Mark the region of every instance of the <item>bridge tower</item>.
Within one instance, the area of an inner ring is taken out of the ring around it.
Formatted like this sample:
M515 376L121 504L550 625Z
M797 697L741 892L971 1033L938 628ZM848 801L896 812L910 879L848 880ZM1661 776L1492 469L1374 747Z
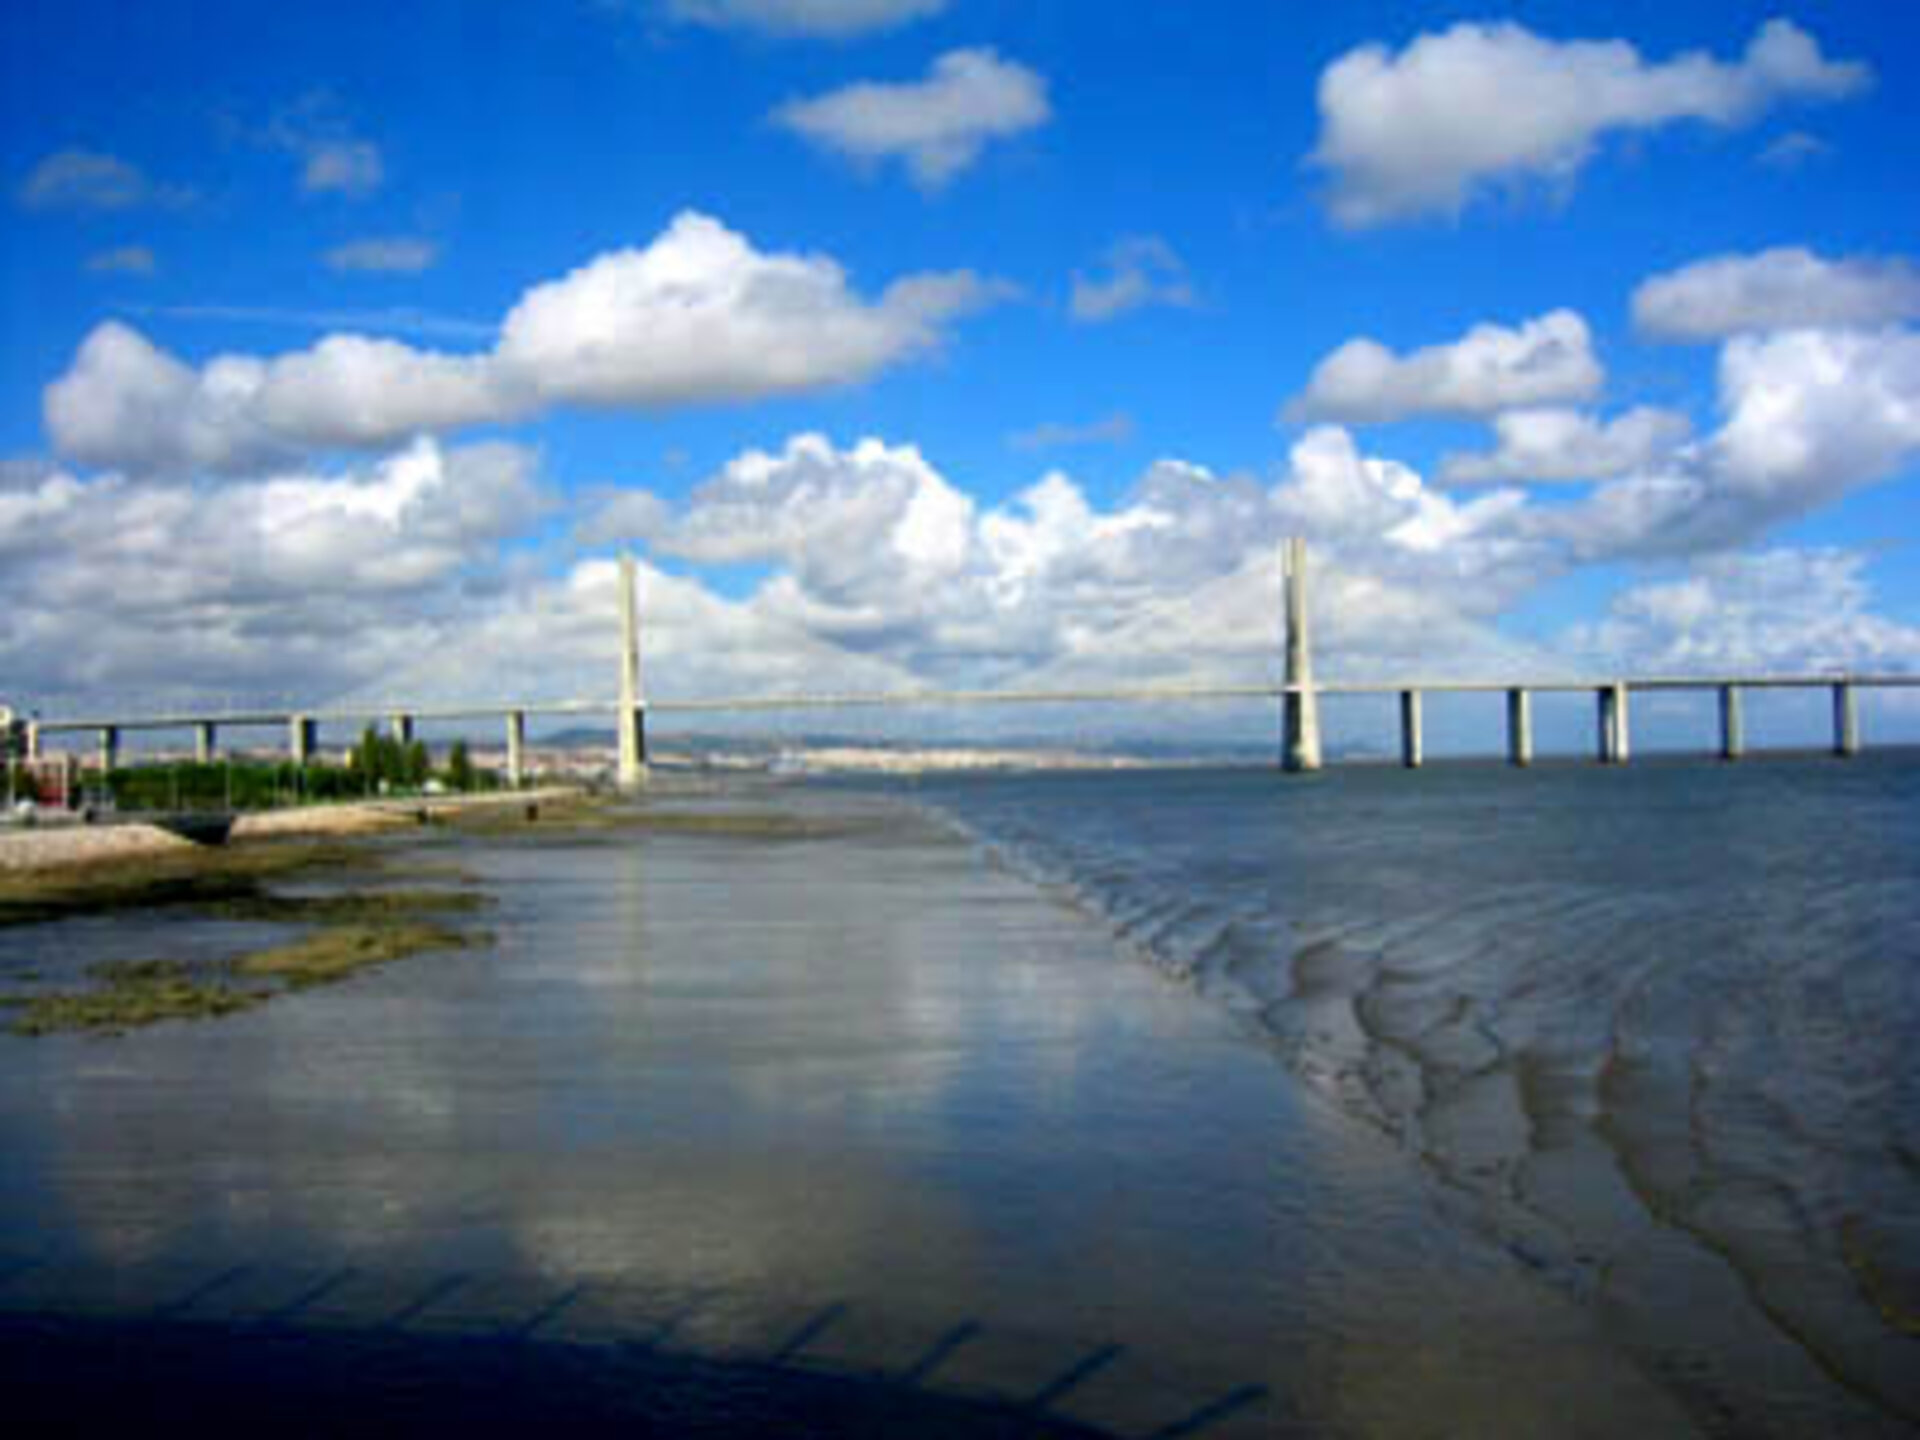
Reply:
M1286 660L1284 711L1283 768L1290 773L1316 772L1323 765L1317 694L1313 684L1307 590L1307 551L1305 539L1294 537L1283 542L1282 571L1285 588Z
M641 697L641 678L638 615L636 600L636 566L631 554L623 553L620 559L618 580L621 616L620 693L618 719L618 785L623 790L637 790L645 785L647 778L644 702Z

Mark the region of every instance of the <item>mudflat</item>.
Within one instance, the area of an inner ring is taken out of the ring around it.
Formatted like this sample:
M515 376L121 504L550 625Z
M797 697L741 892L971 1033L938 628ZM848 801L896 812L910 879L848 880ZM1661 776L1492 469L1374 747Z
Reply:
M378 1335L383 1345L528 1334L585 1355L613 1347L694 1366L744 1366L758 1395L806 1376L869 1376L929 1397L978 1396L1104 1435L1688 1433L1686 1411L1596 1324L1509 1253L1450 1222L1428 1176L1382 1137L1306 1094L1234 1017L1145 965L1086 916L982 857L897 798L803 786L658 797L593 826L425 830L378 846L393 871L444 869L487 897L488 943L428 954L203 1023L161 1023L116 1036L0 1037L0 1140L13 1178L0 1204L0 1314L26 1319L50 1364L95 1353L98 1326L163 1316L167 1333L215 1334L238 1374L270 1331L276 1364L299 1364L301 1334L323 1369L326 1337ZM80 948L97 964L149 950L169 922L133 911L0 929L0 972ZM190 950L211 921L182 912L176 938ZM640 1406L677 1404L669 1372Z

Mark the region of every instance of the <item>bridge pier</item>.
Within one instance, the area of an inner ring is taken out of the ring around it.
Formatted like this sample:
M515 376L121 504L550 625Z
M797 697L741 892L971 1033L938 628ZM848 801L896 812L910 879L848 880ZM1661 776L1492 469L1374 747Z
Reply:
M391 736L402 745L410 745L415 737L415 718L412 714L397 712L389 716L389 727Z
M647 758L644 707L641 697L641 681L635 562L629 553L620 557L618 582L622 627L620 683L620 705L617 717L618 735L618 762L617 783L622 790L637 790L645 785L647 778Z
M29 721L25 728L25 758L29 761L39 761L42 757L42 738L38 721Z
M507 781L509 788L518 789L524 785L526 776L525 755L526 731L526 716L524 710L512 710L506 716L507 758Z
M1855 688L1851 683L1843 682L1832 685L1834 755L1843 758L1853 758L1860 751L1860 735L1858 709Z
M1719 688L1720 739L1720 758L1727 762L1739 761L1744 755L1745 749L1742 693L1739 686L1728 684Z
M1317 693L1313 685L1307 594L1307 553L1304 538L1288 538L1283 553L1283 572L1285 583L1286 657L1286 690L1284 700L1283 769L1294 774L1318 771L1323 763Z
M213 763L217 744L217 726L212 722L202 721L195 725L195 756L197 764L206 765Z
M1517 767L1526 767L1532 764L1533 756L1532 699L1531 691L1515 687L1507 692L1507 747L1509 763Z
M1411 689L1400 692L1401 750L1403 767L1410 769L1420 769L1424 760L1423 733L1423 698L1420 691Z
M1630 738L1627 687L1619 682L1598 690L1598 737L1599 759L1602 764L1626 765L1630 757Z
M100 766L103 773L109 773L117 767L119 754L120 734L117 726L103 726L99 732L99 752Z
M295 715L289 721L289 749L293 764L304 766L311 764L316 747L317 722L305 715Z

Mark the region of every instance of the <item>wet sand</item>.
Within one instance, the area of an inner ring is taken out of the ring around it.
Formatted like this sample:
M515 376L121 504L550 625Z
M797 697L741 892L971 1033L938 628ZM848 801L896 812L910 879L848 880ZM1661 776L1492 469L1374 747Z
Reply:
M0 1040L0 1351L83 1373L100 1346L160 1344L134 1320L244 1367L267 1338L318 1375L368 1334L421 1358L356 1397L378 1415L383 1388L432 1404L437 1337L493 1343L534 1334L559 1356L642 1356L659 1369L610 1384L625 1408L695 1406L714 1365L775 1407L699 1433L755 1433L812 1405L795 1377L881 1377L892 1398L837 1433L914 1433L913 1396L983 1399L1115 1435L1688 1434L1696 1420L1575 1305L1508 1251L1451 1221L1430 1178L1381 1136L1310 1096L1236 1020L1119 950L1103 930L890 800L772 787L732 800L653 801L701 822L506 836L433 832L403 846L424 866L456 864L495 896L493 948L418 958L257 1012L105 1039ZM0 935L0 971L54 945L112 946L115 921ZM512 1384L494 1376L537 1411L546 1378Z

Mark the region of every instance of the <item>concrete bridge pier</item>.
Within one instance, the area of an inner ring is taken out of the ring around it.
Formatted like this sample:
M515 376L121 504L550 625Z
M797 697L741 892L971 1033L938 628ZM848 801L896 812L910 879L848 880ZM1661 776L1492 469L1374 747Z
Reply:
M195 726L195 756L197 764L206 765L213 763L217 746L217 726L212 722L198 722Z
M1598 742L1600 763L1612 765L1626 765L1630 757L1630 739L1627 686L1617 683L1600 689L1597 693L1598 705Z
M317 733L317 722L308 716L296 715L289 720L289 749L293 764L304 766L311 763L316 749Z
M647 777L647 757L644 706L641 697L640 649L636 593L636 565L630 553L620 557L618 584L622 626L622 640L620 660L620 704L617 716L618 740L618 760L617 783L622 790L637 790L645 785Z
M42 738L38 722L29 721L25 728L25 758L29 761L39 761L42 757Z
M1317 694L1313 684L1307 594L1307 556L1305 540L1296 537L1287 540L1283 552L1283 574L1285 583L1286 657L1286 688L1284 708L1283 768L1290 773L1316 772L1323 766Z
M411 713L396 713L389 716L389 727L391 736L402 745L410 745L415 737L415 718Z
M1745 752L1742 694L1739 686L1725 685L1719 691L1720 737L1720 759L1731 762L1741 759Z
M120 735L118 726L103 726L99 732L99 753L100 765L103 773L110 772L118 766Z
M526 776L525 755L526 733L526 716L524 710L512 710L506 714L507 764L507 783L510 788L519 789L524 785Z
M1528 690L1515 688L1507 691L1507 738L1508 760L1514 767L1525 767L1531 765L1533 758L1532 695Z
M1422 766L1424 758L1423 735L1423 699L1421 691L1408 689L1400 693L1401 750L1403 767L1416 770Z
M1842 681L1832 686L1834 754L1842 758L1851 758L1858 755L1860 748L1860 734L1857 698L1854 685Z

